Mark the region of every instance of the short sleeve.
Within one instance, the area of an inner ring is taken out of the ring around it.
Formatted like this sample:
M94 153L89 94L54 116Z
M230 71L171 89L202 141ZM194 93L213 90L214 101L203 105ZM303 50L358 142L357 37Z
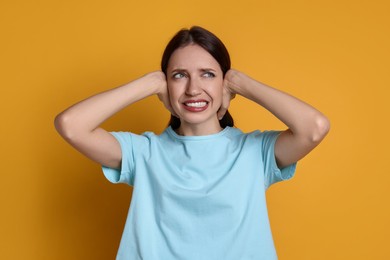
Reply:
M274 183L282 181L287 180L293 177L296 169L296 162L290 165L281 169L277 166L274 149L276 141L278 137L281 132L279 131L266 131L261 134L262 153L265 170L265 189L269 188Z
M102 166L103 173L108 180L113 183L122 183L130 185L134 185L134 162L133 149L132 134L127 132L110 132L116 139L119 143L121 148L122 154L121 168L119 169L110 168L105 166Z

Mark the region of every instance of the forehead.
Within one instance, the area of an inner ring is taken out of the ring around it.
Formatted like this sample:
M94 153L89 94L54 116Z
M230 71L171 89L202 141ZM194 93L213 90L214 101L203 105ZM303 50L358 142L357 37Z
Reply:
M213 56L204 49L198 45L192 44L184 47L179 48L173 52L170 58L168 65L168 70L172 70L177 68L188 69L195 68L193 69L203 68L207 68L207 67L216 69L220 68L219 63L215 60Z

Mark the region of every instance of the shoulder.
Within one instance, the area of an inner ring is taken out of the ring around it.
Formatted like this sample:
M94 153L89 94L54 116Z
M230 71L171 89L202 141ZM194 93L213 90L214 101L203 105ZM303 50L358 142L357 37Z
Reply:
M250 138L262 140L277 139L278 135L279 136L282 131L272 130L268 130L262 131L260 130L256 130L245 134L248 138Z
M229 134L233 137L237 137L262 140L272 139L276 139L282 131L272 130L267 130L263 131L259 130L255 130L246 133L241 130L237 128L232 128L231 134Z
M110 132L117 140L121 145L123 149L123 147L132 147L135 149L141 149L145 147L148 147L151 143L156 142L159 138L160 140L160 136L150 131L139 134L127 131L119 131L117 132Z
M237 131L235 136L234 134L234 139L237 141L241 142L243 146L247 147L245 148L252 147L255 149L259 149L263 151L273 149L277 140L279 136L282 131L270 130L263 131L259 130L255 130L247 133L243 133L242 131L238 132Z

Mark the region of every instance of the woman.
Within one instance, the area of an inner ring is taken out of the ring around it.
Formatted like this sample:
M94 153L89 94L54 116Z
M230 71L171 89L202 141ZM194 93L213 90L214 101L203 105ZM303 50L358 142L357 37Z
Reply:
M329 122L325 116L309 105L287 94L258 82L241 72L231 69L229 55L223 43L212 33L200 27L192 27L178 32L167 46L162 58L161 71L153 72L122 86L91 97L67 109L56 117L55 124L58 131L71 145L91 159L103 165L104 174L111 182L128 184L134 186L131 205L118 253L117 259L225 259L277 259L268 219L265 196L266 189L273 183L291 178L295 171L296 162L302 158L321 142L329 130ZM149 132L139 135L121 132L109 133L99 127L102 122L129 105L152 95L157 95L172 115L169 127L160 135ZM237 94L252 100L269 111L289 127L284 131L256 131L246 134L233 127L233 120L227 110L231 99Z

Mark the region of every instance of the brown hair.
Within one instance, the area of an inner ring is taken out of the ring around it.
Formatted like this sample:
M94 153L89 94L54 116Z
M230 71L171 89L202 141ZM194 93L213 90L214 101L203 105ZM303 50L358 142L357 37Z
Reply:
M161 65L161 69L166 76L167 72L167 69L170 58L174 51L179 48L184 47L191 44L195 44L200 46L213 56L215 60L219 63L224 76L231 66L230 57L228 52L225 46L221 40L209 31L201 27L197 26L194 26L189 29L183 29L176 33L176 34L170 41L167 45L164 51L162 58ZM234 121L232 117L227 110L223 118L219 122L221 127L224 128L227 126L234 127ZM174 130L180 127L180 119L172 115L169 124Z

